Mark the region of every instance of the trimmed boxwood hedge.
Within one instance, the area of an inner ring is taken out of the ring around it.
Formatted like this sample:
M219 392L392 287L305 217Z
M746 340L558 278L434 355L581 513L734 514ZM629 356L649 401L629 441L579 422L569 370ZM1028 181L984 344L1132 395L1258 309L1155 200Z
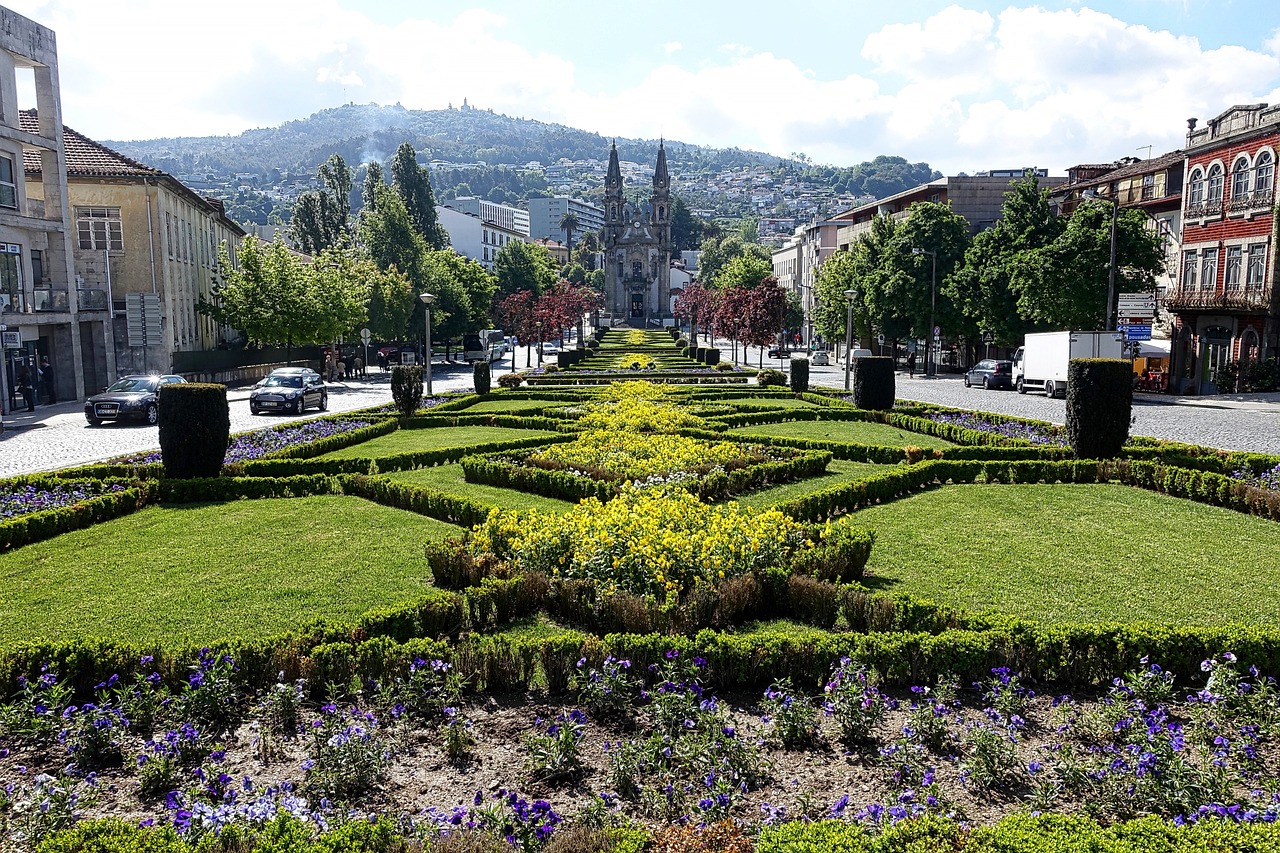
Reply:
M862 409L887 411L893 407L895 398L895 378L892 358L885 356L865 356L853 360L852 375L852 393L854 406Z
M1121 359L1084 358L1070 360L1068 367L1066 414L1066 435L1077 457L1107 459L1119 456L1128 437L1132 414L1133 373L1131 362Z
M161 385L158 392L158 414L159 440L166 477L217 477L223 465L230 435L229 410L226 385L201 383L174 383Z

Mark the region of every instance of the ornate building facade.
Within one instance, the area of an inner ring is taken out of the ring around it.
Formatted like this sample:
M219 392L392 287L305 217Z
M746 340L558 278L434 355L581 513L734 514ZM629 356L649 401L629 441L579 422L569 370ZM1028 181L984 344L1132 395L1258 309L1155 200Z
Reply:
M653 179L652 193L647 206L626 202L616 144L611 149L605 187L604 264L606 276L605 294L606 310L614 319L636 327L663 326L671 321L670 270L671 244L671 192L664 148L660 143Z

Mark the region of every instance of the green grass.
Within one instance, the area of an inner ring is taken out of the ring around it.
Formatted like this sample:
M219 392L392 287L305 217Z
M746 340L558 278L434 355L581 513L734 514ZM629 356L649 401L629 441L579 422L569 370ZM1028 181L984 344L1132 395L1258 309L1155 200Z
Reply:
M744 435L758 435L897 447L914 446L926 448L948 448L956 445L943 439L879 423L860 421L793 421L787 422L755 425L731 430L732 433Z
M542 430L528 430L504 427L474 426L458 426L421 429L403 429L354 445L325 454L318 458L330 459L339 458L377 458L403 453L445 448L459 447L542 436L554 436L558 433Z
M976 611L989 608L1040 622L1155 622L1185 625L1225 625L1234 623L1280 625L1280 612L1266 592L1280 584L1280 523L1120 485L1057 485L980 485L950 486L857 512L854 521L875 531L877 538L868 567L869 585Z
M436 490L450 495L467 498L498 507L517 509L536 509L552 512L565 512L573 506L571 502L491 486L466 483L461 464L448 464L405 471L395 472L384 475L388 479Z
M777 397L750 397L724 401L735 407L748 408L788 409L799 408L814 408L816 404L789 396L779 396Z
M557 403L544 400L514 399L488 399L458 411L457 414L507 414L540 410L552 406L558 405Z
M352 497L265 499L172 507L150 507L135 514L0 554L0 643L95 636L142 642L209 641L228 636L267 637L321 619L339 623L373 608L413 600L431 584L422 544L461 533L459 528L429 518Z
M871 475L895 467L894 465L863 463L840 460L833 460L828 466L826 475L779 485L756 491L736 498L740 504L757 509L766 509L782 502L787 501Z

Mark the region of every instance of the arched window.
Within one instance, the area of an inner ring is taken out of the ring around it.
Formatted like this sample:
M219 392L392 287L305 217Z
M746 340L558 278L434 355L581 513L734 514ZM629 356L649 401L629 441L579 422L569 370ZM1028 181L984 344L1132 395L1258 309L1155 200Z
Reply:
M1261 151L1256 158L1254 185L1254 192L1264 199L1269 199L1272 191L1274 170L1274 160L1271 151Z
M1216 163L1209 168L1207 177L1206 198L1206 202L1212 204L1221 202L1223 197L1224 181L1224 174L1222 164Z
M1233 167L1232 178L1232 186L1231 195L1233 199L1242 198L1249 192L1249 163L1247 157L1241 157L1235 163Z
M659 205L658 212L658 221L660 222L665 220L665 207Z
M1204 185L1203 174L1199 168L1192 170L1189 177L1189 183L1188 202L1189 206L1195 206L1201 204L1204 200Z

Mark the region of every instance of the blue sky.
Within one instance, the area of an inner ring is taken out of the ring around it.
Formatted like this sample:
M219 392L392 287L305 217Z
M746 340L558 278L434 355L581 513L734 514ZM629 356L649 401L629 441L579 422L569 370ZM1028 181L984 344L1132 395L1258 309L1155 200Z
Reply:
M224 0L218 4L145 0L8 0L9 7L54 29L58 35L65 123L98 140L233 133L282 123L346 101L388 103L427 109L462 103L618 136L675 138L692 143L750 148L784 155L800 151L821 162L847 166L880 154L898 154L949 173L1035 165L1059 174L1072 164L1162 153L1182 144L1188 117L1210 118L1235 103L1280 100L1280 4L1273 0L1114 0L1090 3L842 2L823 4L654 0L633 4L578 0L470 3L453 0Z

